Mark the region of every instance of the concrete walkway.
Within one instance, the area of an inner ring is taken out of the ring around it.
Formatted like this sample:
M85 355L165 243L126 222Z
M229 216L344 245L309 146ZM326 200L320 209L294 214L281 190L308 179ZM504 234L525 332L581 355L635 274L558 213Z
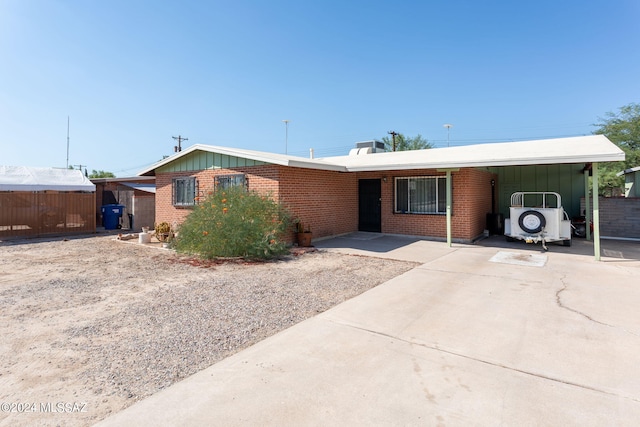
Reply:
M599 264L588 251L590 243L577 241L571 249L552 245L547 253L521 242L508 243L493 238L479 244L447 247L445 243L359 233L318 243L325 250L419 261L418 267L328 311L296 325L206 369L101 422L100 426L182 426L205 425L225 426L428 425L559 425L568 426L637 425L640 415L640 249L639 243L606 242L602 251L610 251Z

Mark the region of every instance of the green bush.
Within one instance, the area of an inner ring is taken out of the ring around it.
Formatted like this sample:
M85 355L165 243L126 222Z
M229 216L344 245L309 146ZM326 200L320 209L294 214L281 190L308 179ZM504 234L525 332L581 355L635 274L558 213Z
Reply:
M289 216L282 206L269 197L250 192L241 187L233 187L223 190L217 190L198 202L193 211L180 226L173 245L178 252L192 254L208 259L223 257L243 257L249 259L271 259L288 252L287 244L283 239L289 227Z

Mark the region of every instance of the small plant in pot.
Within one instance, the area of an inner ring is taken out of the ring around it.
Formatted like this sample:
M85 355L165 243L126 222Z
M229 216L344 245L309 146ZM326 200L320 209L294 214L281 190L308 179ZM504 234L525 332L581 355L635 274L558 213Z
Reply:
M300 247L311 247L312 233L308 224L306 230L302 222L302 221L298 220L296 222L296 226L297 242Z
M158 241L163 242L169 242L172 236L171 229L171 225L166 222L161 222L155 226L155 236Z

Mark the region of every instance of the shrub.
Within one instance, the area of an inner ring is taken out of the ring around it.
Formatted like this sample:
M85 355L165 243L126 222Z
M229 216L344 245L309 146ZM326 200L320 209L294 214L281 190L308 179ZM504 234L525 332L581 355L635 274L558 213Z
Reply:
M193 211L180 226L173 245L178 252L192 254L208 259L223 257L243 257L249 259L271 259L288 252L287 244L283 239L289 226L289 216L282 206L269 197L250 192L241 187L233 187L223 190L217 190L198 202Z

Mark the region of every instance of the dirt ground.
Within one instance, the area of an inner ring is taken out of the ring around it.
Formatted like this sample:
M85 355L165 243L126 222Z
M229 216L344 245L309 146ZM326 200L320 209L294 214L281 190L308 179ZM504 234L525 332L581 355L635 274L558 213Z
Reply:
M0 426L41 425L90 425L262 339L357 295L414 267L413 263L357 257L319 251L290 256L276 262L260 263L231 262L221 263L204 263L178 256L158 244L140 245L136 241L118 241L112 236L92 236L79 238L34 239L0 242Z

